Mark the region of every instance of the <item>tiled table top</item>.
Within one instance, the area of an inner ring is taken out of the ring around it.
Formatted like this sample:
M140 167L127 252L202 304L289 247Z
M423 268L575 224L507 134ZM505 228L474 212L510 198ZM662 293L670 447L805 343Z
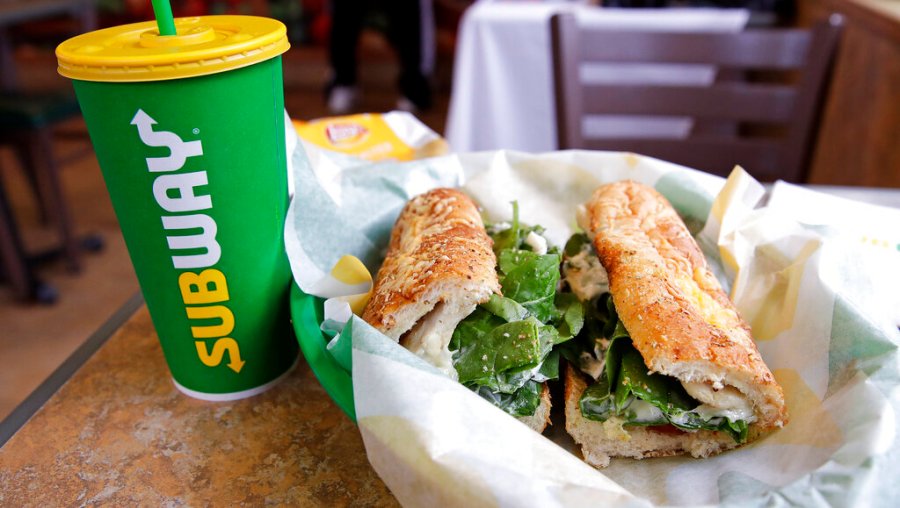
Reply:
M354 424L334 405L303 359L283 382L261 395L234 402L214 403L195 400L180 394L173 385L146 307L141 306L0 450L0 506L94 505L212 505L394 506L398 504L367 462L362 440Z

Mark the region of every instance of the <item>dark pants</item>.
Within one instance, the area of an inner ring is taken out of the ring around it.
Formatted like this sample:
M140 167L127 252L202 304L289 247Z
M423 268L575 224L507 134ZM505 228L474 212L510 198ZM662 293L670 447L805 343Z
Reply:
M400 66L398 85L401 93L421 108L430 106L431 97L430 86L422 71L422 38L421 17L419 0L387 0L380 2L374 2L370 0L332 0L332 25L329 43L330 62L334 75L332 85L347 86L357 84L357 48L364 21L371 8L377 7L384 13L387 22L386 36L397 54Z

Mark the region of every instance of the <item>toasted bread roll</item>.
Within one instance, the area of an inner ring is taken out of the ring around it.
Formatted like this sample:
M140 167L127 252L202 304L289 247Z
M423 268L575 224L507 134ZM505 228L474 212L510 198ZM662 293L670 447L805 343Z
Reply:
M752 412L749 438L785 424L787 417L782 390L763 361L751 337L749 328L710 270L702 253L681 219L665 198L652 188L629 181L600 186L586 205L583 225L609 278L610 293L621 320L650 371L677 378L690 395L708 407ZM572 375L567 391L567 402L574 402L572 408L567 407L576 440L583 445L586 457L593 456L598 465L607 464L609 456L647 457L688 452L695 456L704 457L735 445L730 438L711 431L671 432L633 426L623 428L608 420L602 423L579 419L578 399L585 386L578 384L579 375ZM584 427L592 428L592 432L582 432Z
M372 295L362 315L363 319L385 334L455 378L448 344L457 325L481 303L487 301L492 293L500 292L492 241L485 231L483 222L475 204L463 193L453 189L440 188L419 195L406 204L393 229L386 258L377 274Z

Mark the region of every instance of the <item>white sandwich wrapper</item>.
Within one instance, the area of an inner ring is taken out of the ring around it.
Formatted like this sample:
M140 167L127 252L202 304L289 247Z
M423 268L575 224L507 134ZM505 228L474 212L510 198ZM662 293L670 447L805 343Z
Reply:
M797 192L760 208L764 188L739 168L727 180L647 157L624 153L569 151L533 155L506 151L457 154L411 162L373 164L345 159L307 158L300 143L293 156L294 195L286 227L286 242L295 278L302 291L329 299L329 326L346 326L331 347L344 365L352 365L356 417L371 464L402 504L410 506L658 506L711 505L770 506L897 506L900 501L900 442L897 435L897 413L900 408L900 334L885 306L900 290L872 282L900 272L900 250L872 255L869 247L855 249L845 225L808 224L802 210L813 201L827 207L829 197L816 193L804 200ZM345 301L367 290L367 284L344 284L331 270L346 255L356 256L373 275L381 262L394 221L408 198L439 185L461 187L481 206L488 221L509 219L512 201L518 201L522 223L544 225L549 240L560 247L575 229L575 210L599 184L628 178L653 186L671 201L698 239L716 273L751 326L761 354L784 389L790 417L788 426L744 447L710 458L613 459L609 468L597 471L580 460L579 453L558 421L546 436L539 435L431 367L351 314ZM874 230L880 211L859 206L854 216ZM889 238L895 231L867 232L869 236Z

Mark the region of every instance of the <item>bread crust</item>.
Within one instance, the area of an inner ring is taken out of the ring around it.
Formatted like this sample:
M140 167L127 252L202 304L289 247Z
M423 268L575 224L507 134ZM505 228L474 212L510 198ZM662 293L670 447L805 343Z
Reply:
M706 383L715 387L733 386L752 403L757 420L752 426L767 429L783 426L787 421L783 392L761 357L750 334L750 329L721 287L709 267L701 250L674 209L662 195L648 186L631 181L623 181L602 186L596 190L586 205L588 234L609 277L611 294L619 316L651 371L675 377L684 382Z
M431 308L453 296L470 300L476 304L486 302L492 293L500 293L500 287L496 270L496 258L492 249L492 241L485 231L483 222L476 206L468 196L455 189L438 188L417 196L408 202L395 223L385 259L377 274L371 297L362 315L363 319L390 337L397 339L412 327L421 315L410 321L405 314L414 307L425 306ZM443 291L434 292L437 287Z

